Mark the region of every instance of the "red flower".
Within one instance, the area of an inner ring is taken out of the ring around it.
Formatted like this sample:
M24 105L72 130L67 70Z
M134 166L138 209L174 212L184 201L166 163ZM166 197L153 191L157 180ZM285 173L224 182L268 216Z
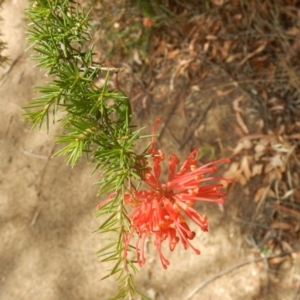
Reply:
M208 230L207 216L198 214L192 207L195 201L208 201L223 204L225 193L221 192L222 184L214 184L207 186L201 186L202 183L214 180L220 181L221 180L231 181L230 179L214 177L205 177L205 174L214 172L218 169L214 165L221 162L229 162L229 159L223 159L209 163L201 167L197 167L198 157L198 150L192 151L176 174L176 169L179 163L179 159L173 154L170 155L169 162L169 167L168 182L164 183L160 183L161 167L161 163L164 159L164 155L162 151L156 150L155 139L153 136L152 141L152 145L148 153L152 155L153 169L148 171L144 174L144 179L149 188L148 190L144 190L134 191L130 194L126 194L125 201L136 209L129 215L132 228L126 239L126 246L124 252L125 257L132 236L137 232L136 253L138 262L141 267L146 261L144 253L144 245L146 237L151 234L154 236L154 243L158 251L163 267L166 269L170 262L163 256L161 246L163 241L168 240L170 252L174 250L180 240L184 248L191 247L197 255L201 252L192 246L190 242L195 236L195 232L191 231L185 220L183 213L198 225L203 232ZM154 123L153 134L154 136L159 119Z

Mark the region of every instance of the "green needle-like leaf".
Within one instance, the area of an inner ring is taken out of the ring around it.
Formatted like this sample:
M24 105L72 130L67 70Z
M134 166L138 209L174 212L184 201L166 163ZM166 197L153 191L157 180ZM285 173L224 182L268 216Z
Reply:
M64 146L53 155L66 155L66 162L74 166L82 154L86 154L89 160L94 163L94 173L100 170L102 179L98 182L99 186L99 195L106 195L107 199L98 206L96 216L106 216L97 231L102 236L109 236L108 242L97 252L102 262L115 261L114 265L106 277L116 275L119 285L119 291L114 299L132 299L134 294L142 294L136 290L133 274L137 271L135 265L137 261L124 257L126 236L131 229L130 219L125 206L125 192L130 190L130 185L133 180L139 181L144 168L141 162L146 156L146 151L141 155L137 155L134 150L136 140L150 136L140 137L140 129L133 131L131 125L132 113L130 99L120 90L112 89L109 85L110 69L94 63L93 58L93 47L87 47L86 42L91 40L90 11L86 14L74 1L64 0L33 0L27 11L27 16L30 21L27 30L29 37L30 47L37 52L33 58L39 67L45 71L49 81L45 86L35 87L39 95L24 107L25 111L24 116L34 127L41 127L46 120L48 132L50 120L61 124L63 132L58 135L56 142ZM102 75L100 71L105 71L103 84L100 88L94 84L95 79ZM129 254L135 250L133 246L127 244Z

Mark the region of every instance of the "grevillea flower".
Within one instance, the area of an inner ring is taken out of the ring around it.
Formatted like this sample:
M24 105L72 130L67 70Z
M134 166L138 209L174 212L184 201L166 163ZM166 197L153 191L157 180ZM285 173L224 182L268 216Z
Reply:
M204 182L225 180L230 182L230 179L206 176L204 175L217 171L215 164L223 162L227 163L230 159L223 159L215 161L199 167L197 166L198 160L198 150L195 150L190 153L177 172L176 170L180 160L172 153L169 158L169 167L168 180L165 184L160 182L161 168L161 163L164 159L164 154L161 150L156 150L155 137L153 137L151 147L148 152L152 157L153 169L149 168L144 175L144 181L149 189L134 191L125 195L125 202L135 208L129 217L131 221L131 230L127 236L124 256L126 256L129 244L134 234L137 233L136 249L137 261L141 267L146 261L144 252L146 236L152 235L163 267L167 268L169 262L162 253L162 243L166 240L168 240L170 252L174 250L180 240L185 250L189 247L193 249L196 254L200 254L199 250L193 247L189 240L194 240L195 234L190 228L186 221L185 216L189 218L200 227L202 231L208 231L207 217L200 214L192 208L195 201L207 201L224 204L224 197L226 194L221 191L222 184L214 184L202 186ZM154 136L159 119L154 123L153 134Z

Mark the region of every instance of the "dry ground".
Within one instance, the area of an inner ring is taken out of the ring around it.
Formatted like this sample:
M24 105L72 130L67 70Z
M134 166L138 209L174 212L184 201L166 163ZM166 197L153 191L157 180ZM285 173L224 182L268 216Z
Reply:
M0 289L0 300L23 300L108 299L116 290L116 284L112 278L100 282L101 277L106 274L107 265L99 263L95 253L101 246L100 236L91 233L101 222L93 217L98 200L95 195L98 188L93 185L98 176L89 177L91 167L83 160L72 169L64 163L63 157L51 159L51 155L57 150L53 140L60 128L53 126L47 136L44 130L30 132L30 128L22 118L22 107L34 97L32 86L44 83L47 79L29 61L30 52L24 52L26 47L23 10L26 6L26 0L9 0L4 3L2 14L4 22L1 26L8 48L6 52L10 59L11 67L1 68L0 97ZM242 211L251 206L253 195L237 188L229 197L223 213L217 206L202 203L197 209L209 216L210 228L209 234L198 232L194 245L202 250L201 256L179 248L169 255L171 264L167 271L163 270L150 242L147 264L136 277L141 289L153 299L180 300L184 299L203 300L274 299L283 300L295 299L297 285L293 285L296 277L299 283L300 262L287 260L282 269L282 277L272 289L267 289L266 267L263 262L245 264L207 284L204 288L189 298L189 294L206 279L244 261L259 258L259 253L245 247L246 236L240 233L240 223L236 220ZM155 89L157 93L152 96L146 115L141 113L141 103L134 102L137 124L144 118L149 133L152 120L159 115L163 120L160 147L176 154L182 148L180 156L184 157L192 147L197 147L204 142L214 144L218 153L229 155L227 146L238 139L229 127L236 118L229 97L245 96L244 108L250 111L247 125L251 128L258 126L255 109L242 90L231 82L226 73L217 69L201 83L195 83L192 88L183 77L178 77L166 100L158 97L159 90L165 90L172 80L172 74L167 75ZM187 105L193 103L184 120L181 110L174 108L172 99L180 99ZM200 119L209 104L210 109L205 114L205 121L199 122L196 129L191 127L190 121ZM191 132L193 137L185 142L183 138ZM133 75L128 71L127 76Z

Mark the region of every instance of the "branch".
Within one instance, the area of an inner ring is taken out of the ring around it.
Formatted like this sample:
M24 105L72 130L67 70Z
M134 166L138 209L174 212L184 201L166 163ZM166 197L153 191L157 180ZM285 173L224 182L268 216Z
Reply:
M246 265L253 263L259 262L265 260L271 259L273 258L287 256L299 251L300 249L300 248L297 249L292 251L286 252L280 254L268 256L264 256L259 258L247 260L243 262L234 265L210 277L203 281L189 294L188 295L184 300L188 300L190 299L203 288L208 284L219 278L232 272Z

